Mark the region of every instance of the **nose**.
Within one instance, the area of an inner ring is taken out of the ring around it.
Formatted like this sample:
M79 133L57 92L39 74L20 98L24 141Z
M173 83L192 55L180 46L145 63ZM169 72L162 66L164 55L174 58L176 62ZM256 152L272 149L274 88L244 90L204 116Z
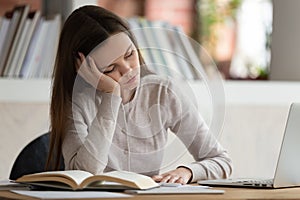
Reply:
M129 62L123 61L120 65L120 72L122 76L132 70L132 69Z

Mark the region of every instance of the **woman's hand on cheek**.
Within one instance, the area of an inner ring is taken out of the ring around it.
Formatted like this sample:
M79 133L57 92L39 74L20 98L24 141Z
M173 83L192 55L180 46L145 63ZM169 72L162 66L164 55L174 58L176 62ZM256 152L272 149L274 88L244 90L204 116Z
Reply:
M121 95L119 83L114 80L110 77L100 72L95 63L93 59L89 56L85 57L82 53L79 53L80 59L78 57L77 61L77 65L78 73L84 80L90 84L95 88L100 91L108 93L112 93L112 94L120 96Z
M188 169L183 167L180 167L176 169L160 175L156 175L151 178L157 182L175 183L179 183L184 184L188 183L188 182L192 176L192 172Z

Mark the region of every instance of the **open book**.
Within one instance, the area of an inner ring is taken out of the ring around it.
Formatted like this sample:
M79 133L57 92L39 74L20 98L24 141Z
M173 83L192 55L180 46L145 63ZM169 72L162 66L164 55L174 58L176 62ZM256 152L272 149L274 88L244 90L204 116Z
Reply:
M124 171L114 171L105 173L98 175L94 175L88 172L79 170L68 170L64 171L50 171L25 175L17 179L16 182L21 183L26 183L35 186L40 186L56 188L73 190L94 189L148 189L152 188L159 187L159 184L157 183L150 177L132 172Z

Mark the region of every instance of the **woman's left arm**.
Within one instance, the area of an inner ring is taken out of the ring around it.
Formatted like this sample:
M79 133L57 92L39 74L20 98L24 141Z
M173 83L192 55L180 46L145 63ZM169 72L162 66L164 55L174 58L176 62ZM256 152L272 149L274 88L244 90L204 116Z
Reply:
M232 172L232 163L225 149L220 144L215 137L213 133L210 132L208 127L196 108L189 98L180 93L180 90L171 85L169 89L170 92L168 96L169 110L169 116L171 116L169 120L169 126L172 132L174 132L183 143L195 159L195 162L188 164L178 166L175 170L153 177L156 181L185 183L205 179L210 179L225 178L229 177Z
M230 158L226 151L220 144L217 140L212 133L210 133L205 123L201 124L193 122L198 125L197 130L194 134L190 132L184 130L180 130L177 133L178 136L185 145L194 158L195 162L188 164L179 166L178 169L182 167L188 169L192 172L192 176L189 180L190 182L194 182L198 180L209 179L227 178L231 175L232 171L232 163ZM189 124L191 128L194 124ZM191 141L190 138L194 138Z

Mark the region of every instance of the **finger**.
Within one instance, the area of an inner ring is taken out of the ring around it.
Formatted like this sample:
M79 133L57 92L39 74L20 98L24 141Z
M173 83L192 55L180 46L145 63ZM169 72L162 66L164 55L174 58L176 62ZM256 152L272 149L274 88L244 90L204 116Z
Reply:
M90 83L91 83L91 77L94 77L94 72L92 71L90 66L88 62L87 63L88 56L86 59L82 53L79 53L80 59L77 60L78 63L80 63L80 67L78 71L79 72L79 76L80 74L84 79ZM92 82L94 82L93 80Z
M85 67L84 67L82 62L81 64L81 62L78 58L77 60L77 68L78 66L77 70L78 74L82 77L84 78L86 73Z
M77 69L79 69L82 63L80 59L81 58L76 58L76 61Z
M179 177L176 181L175 183L186 184L186 183L182 177Z
M77 72L84 80L92 86L96 88L98 84L98 78L95 79L95 75L94 74L89 67L87 67L85 60L84 63L82 63L78 71Z
M75 66L76 68L77 73L78 72L80 68L81 64L81 62L79 58L76 58Z
M88 57L88 62L92 70L92 71L96 72L100 72L97 67L95 63L93 58L89 56Z
M88 81L89 79L88 80L89 74L89 70L82 64L80 64L77 72L78 72L79 75L83 78ZM79 60L78 62L80 62Z
M158 182L162 180L161 179L164 177L160 175L154 175L156 176L152 176L152 178L153 180Z
M84 62L85 58L84 54L80 52L78 52L79 58L80 56L80 61L83 62Z
M165 183L169 181L171 177L171 175L167 175L163 177L160 182L165 182Z
M97 78L98 76L98 83L101 80L108 80L106 81L110 80L110 77L107 76L100 71L97 66L94 60L91 56L88 56L88 62L90 66L91 72L93 72L94 73Z
M169 180L168 182L170 183L174 183L181 177L176 176L172 176Z
M84 54L83 54L79 52L80 53L78 53L80 58L81 64L81 68L85 69L85 73L86 72L90 71L90 66L87 60L88 58L89 57L85 57Z
M85 58L83 61L81 58L77 58L76 62L77 62L78 67L78 71L83 71L83 73L88 73L88 71L90 71L86 61Z

